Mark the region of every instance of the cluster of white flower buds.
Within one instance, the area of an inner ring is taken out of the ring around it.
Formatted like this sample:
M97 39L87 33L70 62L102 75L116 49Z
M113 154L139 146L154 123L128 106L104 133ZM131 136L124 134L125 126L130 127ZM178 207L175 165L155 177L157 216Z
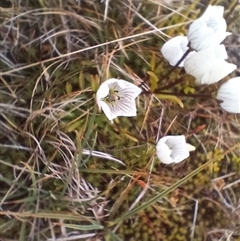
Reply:
M217 82L235 70L237 66L225 61L228 57L225 47L221 42L232 33L226 32L227 26L225 19L223 18L224 8L221 6L213 6L209 5L204 14L190 25L187 36L177 36L166 42L161 49L162 54L172 66L184 67L185 71L196 78L196 84L212 84ZM112 78L107 80L101 84L96 94L97 105L102 109L106 116L110 121L119 116L123 116L127 117L136 116L136 108L135 99L141 92L141 88L125 80ZM188 157L190 151L194 151L195 147L187 143L184 135L176 135L174 136L164 136L157 142L156 149L156 153L161 162L165 164L178 163L182 161ZM216 97L223 102L219 103L224 110L233 113L240 113L240 76L229 80L220 86Z
M226 32L227 26L225 19L223 18L224 8L223 6L215 6L209 5L208 7L201 17L197 19L190 25L187 36L178 36L171 39L164 44L161 49L161 52L165 59L173 66L184 67L186 73L196 78L195 83L201 85L205 84L207 85L215 83L219 81L234 71L238 67L234 64L226 62L228 56L225 47L221 42L232 33ZM217 94L217 99L222 100L221 107L226 111L232 113L240 113L240 77L231 79L220 87ZM185 59L181 59L186 52L189 52Z

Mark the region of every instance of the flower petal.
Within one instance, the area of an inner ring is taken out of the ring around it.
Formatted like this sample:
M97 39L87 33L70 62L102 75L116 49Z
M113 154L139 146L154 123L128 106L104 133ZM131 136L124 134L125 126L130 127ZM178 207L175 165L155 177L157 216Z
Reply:
M161 138L156 147L156 152L158 159L162 162L160 163L169 164L174 163L174 161L171 157L171 152L172 152L168 146L168 145L163 142L161 142Z
M240 113L240 77L236 77L229 80L220 86L220 87L217 94L217 99L224 101L219 105L226 111L232 113Z
M113 112L118 113L118 116L122 116L129 117L136 116L136 105L134 100L128 101L129 100L125 101L120 99L120 100L116 102L112 105L110 107L111 111L115 111Z
M214 61L214 65L214 66L205 70L206 71L202 76L200 79L196 79L196 82L199 84L212 84L217 82L226 76L231 73L235 70L237 66L233 64L229 63L228 63L224 60L218 59ZM206 65L209 64L208 66L213 63L213 62L209 61L206 61Z
M188 58L185 60L184 65L185 71L196 78L196 83L199 84L212 84L219 81L220 80L235 70L237 66L233 64L229 63L228 63L223 59L227 57L227 56L224 45L220 45L218 46L202 50L192 55Z
M222 44L220 45L218 45L213 48L212 48L214 52L216 58L225 59L229 58L228 57L228 55L224 45Z
M110 108L108 104L107 104L103 101L101 101L101 106L103 111L106 116L110 121L117 117L118 115L118 113L114 111Z
M175 66L177 63L182 57L187 50L188 48L188 40L186 36L178 36L169 40L162 46L161 50L160 50L163 56L170 64L170 65ZM179 65L179 67L183 67L184 60Z
M211 46L212 42L213 41L211 41L214 35L214 31L210 28L207 25L205 20L203 19L197 19L190 25L189 30L187 36L190 43L191 48L197 51L208 48Z
M172 149L179 147L184 148L185 148L185 146L186 140L184 135L178 135L174 136L166 136L161 139L164 139L167 145Z
M202 17L206 18L213 17L218 18L222 18L224 13L224 7L222 6L215 6L209 5L203 14Z
M175 163L178 163L182 161L188 157L189 156L189 152L186 148L186 140L184 135L179 135L181 136L168 136L168 140L167 138L166 143L172 150L171 156Z
M109 90L108 83L105 82L101 84L97 92L96 93L96 97L97 103L100 109L102 108L101 102L101 98L102 99L108 95L109 94Z
M112 78L113 79L110 79L106 81L108 84L110 90L119 91L123 88L119 85L120 80Z
M140 94L142 90L137 86L129 82L123 80L119 80L119 85L121 88L119 92L119 95L122 96L128 97L130 99L134 99Z
M195 151L196 149L196 147L188 143L186 143L186 147L189 152L191 151Z
M181 135L177 136L166 136L160 139L157 144L156 148L156 152L158 157L162 163L168 164L173 163L178 163L182 161L188 157L189 156L189 152L187 148L188 146L184 135Z
M221 42L230 34L226 33L227 25L225 20L223 17L224 8L221 6L212 6L210 4L202 16L196 20L190 25L189 30L187 36L190 43L191 47L197 51L199 51L221 43Z
M171 156L175 163L178 163L184 160L188 157L189 157L189 151L187 149L179 148L175 148L172 152Z

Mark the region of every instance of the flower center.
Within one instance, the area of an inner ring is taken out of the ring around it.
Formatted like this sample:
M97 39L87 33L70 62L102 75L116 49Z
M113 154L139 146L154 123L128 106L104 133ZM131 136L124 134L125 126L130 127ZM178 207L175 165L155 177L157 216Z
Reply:
M108 95L104 98L104 102L105 101L109 103L116 102L114 101L120 100L120 96L118 95L118 91L116 90L110 90Z

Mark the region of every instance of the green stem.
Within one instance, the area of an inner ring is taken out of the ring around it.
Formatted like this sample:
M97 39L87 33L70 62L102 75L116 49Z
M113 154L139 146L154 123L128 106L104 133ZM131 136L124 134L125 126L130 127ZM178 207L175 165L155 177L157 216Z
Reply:
M203 98L213 98L213 96L209 94L190 94L169 92L164 92L157 90L153 91L155 92L146 91L142 91L143 94L157 94L170 95L179 96L190 97L194 98L198 97Z
M190 47L184 54L174 67L169 70L162 78L161 76L161 81L167 78L179 65L187 56L192 50ZM165 86L159 89L160 90L166 90L175 86L180 83L184 81L184 79L183 78L176 80L176 81Z

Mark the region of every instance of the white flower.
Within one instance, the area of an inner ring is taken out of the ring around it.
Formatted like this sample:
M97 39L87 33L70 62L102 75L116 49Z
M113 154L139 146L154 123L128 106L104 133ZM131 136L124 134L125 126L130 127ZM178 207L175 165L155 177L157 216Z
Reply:
M240 113L240 77L236 77L229 80L220 86L220 87L217 93L217 99L224 101L219 105L226 111L232 113Z
M194 151L195 147L187 143L184 135L180 135L178 136L166 136L160 139L157 144L156 149L156 153L161 162L165 164L178 163L182 161L188 157L189 155L189 151Z
M201 17L196 20L190 25L189 30L187 36L191 46L191 48L197 51L208 48L209 47L220 44L227 36L231 34L232 33L226 32L227 26L225 19L223 18L224 8L223 6L213 6L209 5L208 7Z
M216 46L202 50L193 54L186 59L184 63L185 72L195 77L196 79L196 83L199 84L212 84L217 82L235 70L237 67L236 65L229 63L223 60L227 58L227 54L224 45L218 45Z
M100 109L102 109L105 114L109 120L113 120L115 118L119 116L125 116L127 117L136 116L136 109L135 98L141 93L141 89L135 85L131 83L121 79L119 79L112 78L105 81L105 82L101 84L96 94L97 103Z
M188 40L186 36L176 36L169 40L162 46L161 50L160 50L163 56L170 64L170 65L175 66L177 63L183 56L188 49ZM178 66L181 67L183 67L185 58ZM191 53L186 57L186 58L190 56Z

